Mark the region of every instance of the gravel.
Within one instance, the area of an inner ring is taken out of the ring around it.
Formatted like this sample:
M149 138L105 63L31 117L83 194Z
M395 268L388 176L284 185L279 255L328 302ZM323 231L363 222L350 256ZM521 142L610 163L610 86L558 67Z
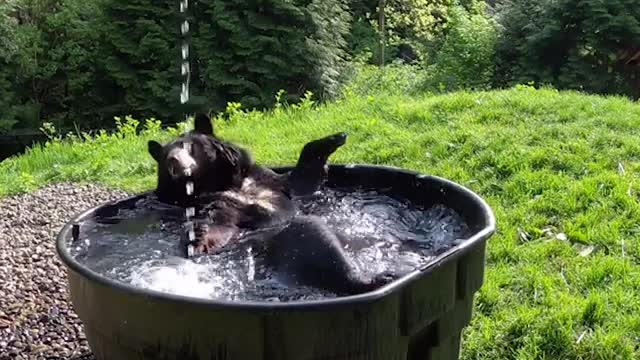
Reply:
M104 202L125 197L127 193L93 185L77 185L64 183L47 186L33 193L0 199L0 360L11 359L89 359L89 351L82 324L72 308L68 295L65 269L55 250L55 239L62 226L78 213Z

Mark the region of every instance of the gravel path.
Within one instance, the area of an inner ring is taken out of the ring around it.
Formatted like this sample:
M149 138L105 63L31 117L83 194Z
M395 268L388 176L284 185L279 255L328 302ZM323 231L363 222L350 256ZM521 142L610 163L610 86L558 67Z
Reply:
M55 237L65 223L78 213L104 202L127 196L124 192L91 185L57 184L42 188L35 193L0 199L0 360L11 359L75 359L89 352L81 323L74 312L68 299L65 270L55 251Z

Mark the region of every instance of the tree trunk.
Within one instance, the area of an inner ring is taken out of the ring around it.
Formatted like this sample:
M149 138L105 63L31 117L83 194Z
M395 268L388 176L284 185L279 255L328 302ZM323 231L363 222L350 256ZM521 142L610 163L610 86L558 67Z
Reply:
M385 45L386 41L385 30L385 7L386 3L385 0L379 0L378 11L379 19L380 43L380 57L379 62L381 67L383 67L385 62Z

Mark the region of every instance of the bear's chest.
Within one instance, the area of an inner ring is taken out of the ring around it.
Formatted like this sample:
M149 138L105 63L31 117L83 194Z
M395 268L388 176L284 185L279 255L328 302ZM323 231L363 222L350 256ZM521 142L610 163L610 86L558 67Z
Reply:
M243 183L241 189L228 190L221 193L221 197L231 203L235 204L235 207L241 207L256 206L269 213L273 213L280 210L279 204L286 200L286 196L284 194L269 187L258 183L253 178L246 178Z

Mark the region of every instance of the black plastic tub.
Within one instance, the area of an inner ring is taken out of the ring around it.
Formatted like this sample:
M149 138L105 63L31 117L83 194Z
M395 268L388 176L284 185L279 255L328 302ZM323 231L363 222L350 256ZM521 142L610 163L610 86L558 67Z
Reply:
M484 281L485 247L496 228L494 215L485 201L468 189L448 180L390 167L363 165L330 165L328 186L355 186L386 191L421 205L443 204L457 211L472 230L469 238L437 257L429 264L375 291L365 294L318 301L272 302L236 302L203 300L167 294L138 288L109 279L90 270L72 258L67 249L73 230L73 223L96 215L106 204L89 210L79 215L64 226L57 238L57 252L67 267L70 293L74 308L85 327L86 336L96 359L104 360L155 359L260 360L395 360L458 359L462 331L468 324L472 315L473 297ZM130 202L145 194L121 201ZM285 171L290 168L282 167L273 170Z

